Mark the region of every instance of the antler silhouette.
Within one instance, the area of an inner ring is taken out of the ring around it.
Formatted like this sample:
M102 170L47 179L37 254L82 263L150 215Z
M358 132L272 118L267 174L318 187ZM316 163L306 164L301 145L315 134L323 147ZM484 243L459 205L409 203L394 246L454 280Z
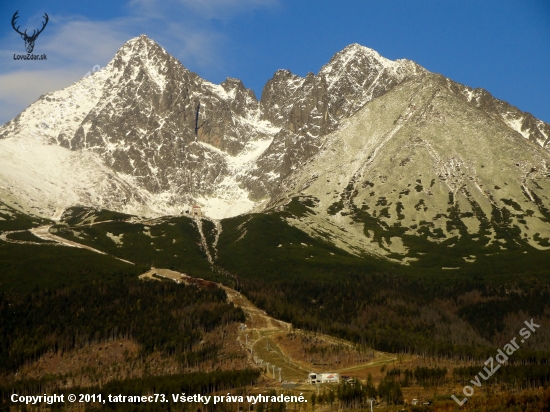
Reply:
M46 26L49 20L49 15L48 17L47 13L44 13L44 16L43 16L45 20L41 29L40 28L36 34L35 35L33 31L33 36L36 40L36 37L42 32Z
M19 29L20 26L15 26L18 15L18 11L16 11L13 16L11 21L13 29L22 37L25 42L25 46L28 53L32 53L34 47L34 43L39 34L43 31L47 24L49 20L49 16L45 12L43 16L45 20L41 29L37 30L33 30L33 34L31 36L27 35L27 29L22 33Z
M22 33L19 29L20 26L16 27L15 28L16 20L19 16L18 15L18 11L16 11L12 18L11 24L12 24L13 29L22 36L27 36L26 33L26 29L24 33Z

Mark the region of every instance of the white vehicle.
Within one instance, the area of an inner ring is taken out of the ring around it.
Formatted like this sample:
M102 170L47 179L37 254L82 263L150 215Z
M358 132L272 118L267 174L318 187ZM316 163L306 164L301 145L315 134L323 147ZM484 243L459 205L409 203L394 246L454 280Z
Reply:
M340 375L337 373L319 373L311 372L308 376L308 383L312 384L321 383L339 383L340 381Z

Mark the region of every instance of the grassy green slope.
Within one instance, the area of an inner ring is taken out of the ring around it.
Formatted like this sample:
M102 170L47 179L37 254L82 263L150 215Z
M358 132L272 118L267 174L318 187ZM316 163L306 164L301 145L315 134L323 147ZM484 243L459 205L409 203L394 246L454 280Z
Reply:
M135 223L123 221L112 221L82 226L70 226L58 225L54 228L56 235L93 247L112 255L135 263L143 269L148 269L152 266L167 268L188 273L192 275L202 277L211 273L210 266L200 246L200 237L195 223L192 219L185 217L171 217L148 223Z
M405 265L368 255L357 257L337 248L320 236L314 238L284 221L290 217L298 217L315 212L308 200L302 201L295 198L281 212L241 216L221 221L223 230L218 243L219 257L217 264L238 275L265 280L302 279L336 280L350 273L392 273L444 284L453 279L484 279L487 283L499 284L510 282L530 283L550 280L550 251L539 250L516 238L516 243L508 240L507 249L501 249L498 244L487 245L486 241L463 231L462 236L446 240L439 243L430 238L429 233L417 235L400 234L409 251L409 256L417 260ZM396 228L382 228L377 220L357 210L356 221L363 223L365 232L369 231L380 236L397 236ZM464 256L476 254L475 261L466 262ZM503 226L501 236L507 240L510 235ZM456 217L452 222L462 229L460 219ZM457 267L461 269L442 269Z
M44 245L28 244L19 244L0 241L0 292L15 293L26 293L36 289L54 289L58 287L87 283L100 279L104 280L121 276L134 276L141 272L141 268L120 261L112 257L77 248L54 245L40 239L27 231L8 234L7 238L11 240L28 241L40 243ZM52 224L52 221L24 214L0 202L0 232L25 230L42 225Z
M314 238L285 222L282 218L287 212L268 214L256 214L231 218L222 221L223 229L218 243L219 257L217 264L232 272L245 277L267 280L300 279L314 279L325 280L334 279L355 271L369 271L386 269L390 266L388 262L373 257L361 258L351 255L344 251L323 240Z
M61 218L61 221L69 225L73 225L97 222L110 221L124 221L130 219L132 215L117 212L104 209L98 210L86 207L71 207L64 212Z
M429 224L421 220L418 225L424 228L415 235L405 234L408 228L397 224L390 226L371 216L368 212L355 209L354 214L355 221L364 224L364 232L373 233L375 238L388 239L394 236L399 236L408 250L406 257L415 259L407 266L400 267L401 272L414 276L434 276L441 277L443 281L448 278L482 276L497 281L508 281L520 279L524 281L535 279L550 280L550 250L541 250L533 247L519 236L514 226L496 216L487 217L483 215L478 216L483 223L478 234L469 234L463 221L465 213L456 212L449 207L447 225L459 231L461 235L437 241L437 235ZM494 229L496 242L489 243L486 228ZM388 256L400 259L397 254ZM441 268L461 268L455 270ZM471 255L473 259L465 260Z
M66 285L73 285L121 276L136 276L141 270L134 266L120 261L109 256L98 254L87 250L70 247L47 245L28 245L0 242L0 291L22 293L29 292L35 289L53 289Z
M429 231L419 235L400 234L409 251L409 256L417 259L406 266L370 255L354 256L336 247L320 234L316 238L287 223L287 219L315 213L314 200L294 198L282 211L239 216L222 221L222 231L216 248L218 258L215 265L239 276L270 281L309 279L332 282L341 280L351 273L390 273L445 283L453 279L482 279L489 283L520 282L524 284L550 280L550 251L537 250L525 243L508 241L507 250L500 250L497 244L487 245L484 239L467 234L458 214L450 222L462 232L460 237L434 242ZM111 257L80 249L49 245L25 245L0 242L0 260L2 264L1 288L23 291L38 287L49 287L75 281L84 281L117 274L139 274L154 266L174 269L195 276L218 280L200 245L200 237L195 220L185 217L169 217L149 222L131 222L131 216L102 211L74 210L64 215L65 224L57 225L52 228L57 235L100 250L110 255L136 263L134 267ZM4 215L11 218L0 222L2 229L21 230L47 222L9 210ZM364 225L364 230L379 236L385 236L388 229L381 228L377 220L364 211L355 209L354 219ZM211 254L216 255L213 245L217 229L211 222L203 220L203 229ZM34 240L28 232L9 234L7 239ZM472 262L466 262L463 257L475 253L476 259ZM503 238L512 235L504 229L502 233ZM442 267L461 267L456 270Z

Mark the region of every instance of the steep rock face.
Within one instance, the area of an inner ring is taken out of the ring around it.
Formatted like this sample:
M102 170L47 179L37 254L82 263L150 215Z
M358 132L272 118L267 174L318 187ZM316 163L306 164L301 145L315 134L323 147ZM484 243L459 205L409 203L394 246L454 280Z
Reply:
M384 58L373 50L353 43L337 54L316 75L309 73L305 79L286 71L278 71L265 87L261 98L262 116L282 127L269 148L258 160L251 171L239 180L250 190L252 199L263 199L283 193L286 189L284 179L317 152L322 144L322 137L338 128L343 120L350 117L370 101L385 94L403 81L425 75L427 71L412 61L404 59L393 61ZM519 133L525 138L537 143L546 149L550 149L550 125L541 121L501 100L495 98L484 89L473 89L447 79L448 88L493 119L504 122L506 126Z
M223 203L240 204L232 213L239 213L255 205L239 187L236 178L270 141L279 130L268 121L260 119L260 105L252 91L245 88L240 80L229 78L220 85L214 85L186 69L157 44L144 35L126 42L106 67L63 90L43 96L21 114L0 129L0 137L19 139L23 146L55 144L76 152L92 152L98 155L105 165L138 189L151 193L156 199L154 208L160 213L184 208L200 200L203 204L213 197L221 201L220 210L224 209Z
M263 115L272 119L291 132L299 135L316 137L324 135L336 129L341 119L349 117L369 101L383 94L405 79L426 71L409 60L392 61L384 58L375 51L357 44L352 44L336 54L316 75L310 73L303 79L281 70L265 85L261 101Z
M305 80L299 76L295 75L287 70L278 70L270 80L266 84L263 89L261 99L262 113L262 117L271 122L275 125L281 127L287 123L288 116Z
M124 45L107 68L114 80L106 83L101 100L103 104L96 105L85 118L70 143L71 148L90 149L99 153L114 170L135 177L139 185L154 193L169 191L178 194L194 196L211 194L217 177L228 173L225 158L214 150L195 144L202 142L233 156L241 152L247 143L260 137L253 124L259 115L259 105L252 91L246 89L240 81L231 78L217 86L203 80L183 67L177 60L167 54L160 46L146 38L140 37Z
M506 125L522 135L525 138L547 149L550 149L550 125L539 120L529 113L524 112L504 101L495 98L489 93L482 89L473 89L448 80L449 86L454 91L463 95L466 100L492 117L504 121Z

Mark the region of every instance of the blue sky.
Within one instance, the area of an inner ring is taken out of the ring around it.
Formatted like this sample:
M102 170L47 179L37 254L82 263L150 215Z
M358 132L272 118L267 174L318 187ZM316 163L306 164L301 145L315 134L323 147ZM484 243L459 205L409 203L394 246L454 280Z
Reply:
M0 4L0 124L12 118L44 93L62 88L81 78L96 65L105 66L124 42L143 33L156 41L189 68L208 80L218 83L229 77L239 78L260 97L263 86L277 69L287 69L304 77L308 71L317 72L337 51L354 42L372 48L389 59L408 58L428 69L473 87L480 87L545 121L550 123L550 0L349 0L335 1L315 0L157 0L65 1L3 0ZM24 54L24 43L11 27L11 17L17 9L21 28L39 28L44 11L51 17L48 25L36 42L34 54L47 53L48 61L13 61L13 53Z

